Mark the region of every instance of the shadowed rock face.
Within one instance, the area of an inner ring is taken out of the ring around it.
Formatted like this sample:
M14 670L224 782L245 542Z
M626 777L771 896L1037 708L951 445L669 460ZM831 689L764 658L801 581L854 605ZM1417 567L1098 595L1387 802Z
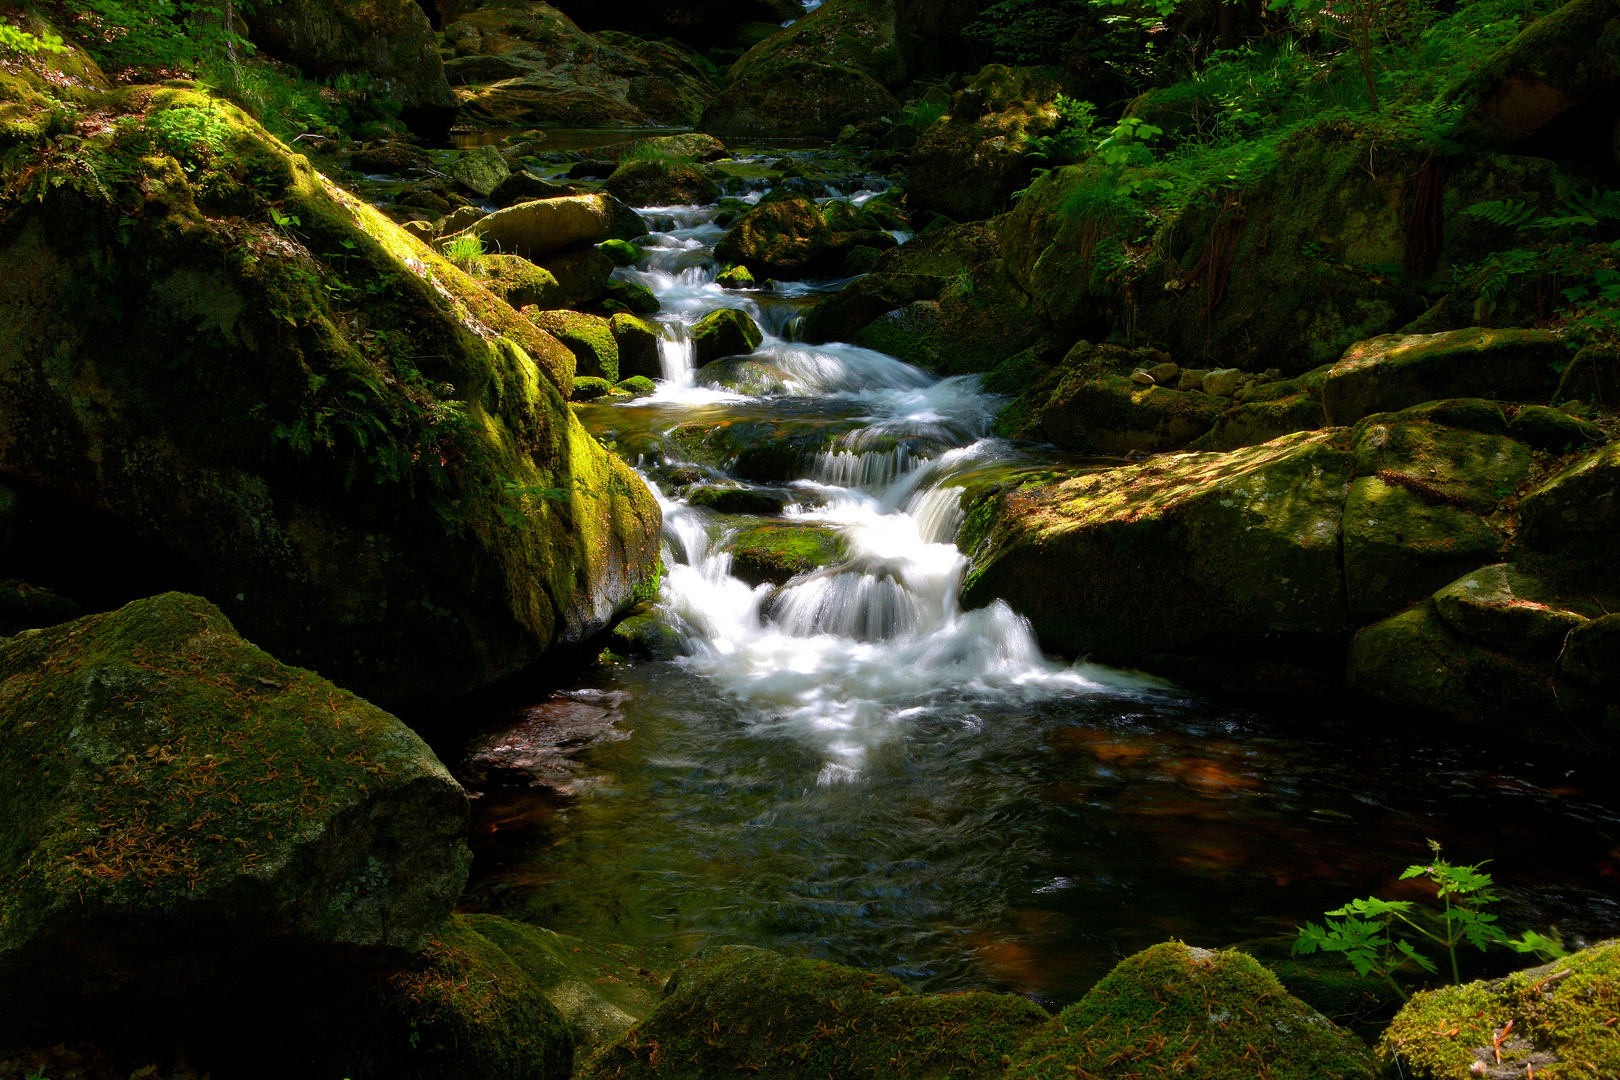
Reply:
M467 798L422 740L394 717L306 671L284 665L241 638L217 608L198 597L166 594L45 630L26 632L0 645L0 816L7 839L0 853L7 900L0 907L0 967L5 1030L49 1033L54 1024L112 1009L188 1012L208 1005L192 997L245 977L272 982L307 964L381 968L420 948L463 888L471 856L465 844Z

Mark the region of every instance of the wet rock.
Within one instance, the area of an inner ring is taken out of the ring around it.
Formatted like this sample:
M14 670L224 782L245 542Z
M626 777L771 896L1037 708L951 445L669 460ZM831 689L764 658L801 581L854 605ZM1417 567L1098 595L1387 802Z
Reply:
M406 142L390 141L376 144L370 144L353 154L349 160L349 168L364 174L399 175L427 165L431 159L424 152Z
M744 289L750 289L755 287L755 279L746 266L738 265L732 265L727 267L717 276L716 281L724 288L733 290Z
M850 284L838 293L819 303L805 316L802 331L803 339L811 343L849 341L862 329L882 315L920 300L936 300L945 285L941 278L920 274L898 274L873 272Z
M593 148L591 152L620 163L628 159L661 159L673 162L708 162L727 157L729 153L722 141L711 135L695 132L689 132L676 135L639 138Z
M610 320L601 317L568 310L537 311L530 316L534 323L560 341L574 354L578 375L605 379L610 385L621 378L619 347Z
M622 162L602 187L616 197L635 207L690 205L712 204L719 199L719 189L715 182L699 168L689 164L659 159L633 159Z
M403 230L425 243L429 243L439 235L439 230L430 220L408 220L401 223Z
M602 306L608 310L621 313L650 314L657 312L662 308L656 296L650 289L636 282L611 278L602 285Z
M575 378L570 401L581 402L591 401L611 395L614 386L606 378L587 376L579 376Z
M1570 608L1572 602L1562 599L1557 589L1505 562L1472 571L1433 594L1437 612L1453 631L1490 647L1506 651L1551 656L1558 655L1572 630L1588 622L1588 616ZM1587 606L1576 599L1574 607Z
M590 746L629 739L629 733L617 727L619 699L615 695L589 691L563 693L519 711L497 729L468 741L457 772L473 790L484 791L496 786L545 787L567 791L579 777L580 769L571 759Z
M615 651L626 657L659 660L671 660L683 653L680 635L661 614L644 605L616 625L610 635L610 640Z
M1360 342L1348 349L1323 383L1322 398L1329 424L1349 424L1371 413L1403 409L1421 402L1447 398L1487 397L1508 400L1546 400L1552 390L1553 366L1567 359L1566 347L1557 335L1541 330L1492 330L1477 328L1427 335L1388 334Z
M745 356L727 358L710 363L695 373L694 382L699 385L721 387L752 396L760 396L790 393L801 386L800 381L791 373L765 359Z
M467 877L466 796L420 739L394 717L307 671L284 665L242 639L216 607L197 597L170 593L44 630L28 631L0 644L0 780L8 793L4 866L10 900L0 914L1 1029L54 1028L64 1015L85 1023L98 1012L184 1012L197 994L227 993L230 978L305 978L341 954L348 965L385 966L422 947L431 929L448 914Z
M153 123L169 108L204 109L223 126L226 170L201 161L189 175L170 159L122 157L117 199L157 182L170 194L129 223L110 263L83 244L84 230L118 222L120 203L77 188L0 211L0 364L9 375L0 407L0 470L60 499L104 513L117 530L186 569L185 584L218 604L250 639L375 700L422 708L514 673L555 645L604 630L657 563L658 511L640 481L592 440L566 406L575 357L461 269L404 234L370 205L335 187L231 104L172 88L144 101L127 123ZM271 196L282 213L300 218L309 253L294 255L270 223ZM232 206L247 231L196 210L202 191ZM88 308L77 298L92 275L105 302ZM48 151L25 140L9 151L23 161ZM52 584L76 597L94 575ZM553 500L519 494L534 489L561 491ZM111 132L92 141L116 156Z
M1147 369L1147 373L1155 384L1170 387L1179 383L1181 371L1179 365L1167 361L1155 365Z
M1156 654L1220 651L1263 639L1274 656L1287 641L1306 641L1321 649L1348 631L1338 564L1340 515L1351 476L1352 457L1340 434L1300 433L1226 454L1182 454L1106 471L1065 470L1010 482L998 490L968 494L968 517L957 540L972 562L963 589L963 604L977 607L999 597L1030 619L1042 642L1053 649L1124 664L1140 664Z
M557 934L547 929L490 915L474 914L465 917L466 926L497 947L540 988L541 993L555 1007L572 1034L578 1058L602 1043L614 1041L655 1005L667 972L656 973L637 963L638 955L632 951Z
M878 230L834 232L813 200L790 195L765 201L734 224L715 247L716 259L745 266L756 276L788 280L835 273L851 249L863 245L885 250L897 246L891 235Z
M542 310L560 308L569 302L568 295L552 273L519 256L497 254L484 256L478 261L478 275L488 288L515 309L533 305Z
M701 366L718 359L751 353L763 341L763 334L750 316L736 309L720 309L705 316L691 329L690 336L693 346L695 362Z
M1244 1074L1256 1068L1281 1080L1372 1080L1378 1074L1364 1043L1288 993L1271 972L1247 954L1232 950L1217 952L1168 941L1125 959L1080 1001L1061 1012L1055 1022L1019 1048L1004 1074L1011 1080L1062 1080L1074 1076L1118 1077L1160 1069L1212 1077Z
M618 370L621 377L644 376L651 379L663 377L660 355L661 335L655 327L630 314L620 313L609 319L609 327L618 349Z
M1151 386L1155 384L1153 376L1146 371L1142 370L1137 370L1131 374L1130 381L1143 386Z
M294 64L310 76L326 79L339 75L367 76L381 94L403 106L403 117L416 133L434 141L445 137L457 114L457 102L447 83L432 26L420 6L409 0L384 0L378 3L358 3L353 0L289 0L254 14L249 22L251 39L266 55Z
M1410 1080L1505 1080L1530 1074L1554 1076L1561 1072L1595 1077L1620 1075L1620 1041L1612 1033L1613 1000L1620 995L1620 944L1604 942L1555 962L1490 981L1478 981L1415 994L1389 1025L1375 1049L1380 1062L1388 1072L1398 1068Z
M1157 452L1181 448L1210 429L1225 409L1225 403L1207 395L1184 393L1153 384L1150 375L1146 385L1110 373L1091 377L1076 372L1062 381L1036 414L1042 433L1061 446L1101 453Z
M616 266L622 267L634 265L644 256L644 250L640 247L625 240L609 239L597 245L602 252L612 259Z
M481 198L487 198L511 176L511 171L497 148L491 145L484 145L464 151L449 167L450 176L464 188Z
M727 514L780 515L791 501L786 492L731 483L698 485L689 490L686 497L691 504Z
M622 380L614 385L613 390L614 395L626 395L633 398L647 396L657 392L657 386L652 380L644 376L633 376Z
M1021 997L977 992L926 996L909 990L893 977L816 961L786 958L751 947L726 946L705 951L675 971L660 1003L621 1039L598 1052L581 1067L580 1079L649 1077L666 1073L649 1060L646 1048L653 1043L697 1077L767 1070L780 1077L850 1076L881 1072L901 1080L947 1075L973 1080L1001 1075L1003 1057L1014 1052L1022 1038L1049 1022L1043 1010Z
M725 549L732 554L732 574L751 585L767 583L780 586L797 576L835 565L848 557L846 542L838 529L814 523L800 522L765 522L741 527L725 541Z
M334 1061L344 1075L401 1077L405 1080L567 1080L571 1073L575 1046L569 1027L532 978L509 955L477 932L468 917L454 914L436 929L425 951L404 971L394 975L352 1014Z
M525 202L487 215L462 230L444 235L437 246L441 249L459 236L470 234L480 236L488 251L519 255L537 262L550 254L586 244L596 244L615 236L615 223L618 216L608 197L597 194Z

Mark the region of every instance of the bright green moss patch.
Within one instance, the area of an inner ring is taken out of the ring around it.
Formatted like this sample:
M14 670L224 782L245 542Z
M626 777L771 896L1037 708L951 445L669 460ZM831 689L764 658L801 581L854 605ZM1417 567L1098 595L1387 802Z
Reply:
M1620 944L1602 944L1553 963L1490 982L1477 982L1416 994L1385 1031L1376 1051L1390 1073L1397 1067L1408 1080L1474 1080L1479 1076L1534 1076L1548 1080L1606 1080L1620 1074L1620 1035L1615 1018L1620 1015Z
M641 1077L696 1078L749 1075L768 1080L893 1077L899 1080L1001 1076L1005 1059L1029 1033L1048 1022L1045 1012L1021 997L983 993L928 995L911 992L893 977L816 961L787 958L755 948L732 946L706 951L677 971L662 1002L622 1039L594 1055L579 1071L580 1080Z
M1272 973L1246 954L1235 951L1213 952L1170 941L1126 958L1079 1002L1060 1013L1055 1024L1021 1047L1006 1072L1010 1080L1066 1080L1073 1077L1142 1078L1164 1075L1234 1080L1269 1077L1273 1080L1371 1080L1375 1073L1366 1047L1287 992Z

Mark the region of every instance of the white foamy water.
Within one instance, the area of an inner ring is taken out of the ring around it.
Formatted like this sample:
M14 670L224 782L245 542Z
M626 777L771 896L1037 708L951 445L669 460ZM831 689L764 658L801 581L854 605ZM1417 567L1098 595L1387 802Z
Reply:
M1141 695L1162 689L1158 681L1092 665L1059 663L1044 656L1026 620L999 601L978 610L963 611L958 600L967 562L953 543L962 518L955 476L1014 457L1010 445L986 437L999 401L980 390L977 377L937 378L888 355L846 344L810 345L784 340L795 308L779 299L834 288L840 283L792 283L774 294L726 290L716 284L712 246L724 232L711 224L714 208L662 207L641 210L653 229L642 264L617 273L654 291L661 303L663 384L649 403L678 407L761 401L695 378L689 330L704 315L723 306L745 311L759 323L766 338L751 356L777 380L767 401L802 407L807 398L856 408L860 422L806 460L788 490L800 496L783 514L790 521L837 530L847 555L843 562L793 579L782 587L749 585L734 575L724 519L659 491L664 517L666 575L657 606L682 637L685 653L678 662L714 681L726 694L753 707L749 722L763 730L787 732L820 750L822 783L857 781L871 750L896 734L921 705L949 694L965 698L1083 694Z

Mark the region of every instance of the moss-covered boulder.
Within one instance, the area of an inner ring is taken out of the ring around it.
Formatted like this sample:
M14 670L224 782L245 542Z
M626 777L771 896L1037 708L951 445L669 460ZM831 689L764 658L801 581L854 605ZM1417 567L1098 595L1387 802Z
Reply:
M756 283L753 275L745 265L732 265L725 268L716 278L716 282L724 288L732 290L749 289L754 288Z
M17 579L0 579L0 638L13 635L23 630L53 626L80 617L84 612L78 603L44 588Z
M1375 415L1360 421L1351 432L1356 477L1345 505L1342 534L1346 590L1353 620L1370 622L1425 597L1467 570L1501 560L1510 538L1495 508L1516 493L1532 474L1531 448L1500 433L1508 427L1498 406L1479 399L1461 399L1418 406L1400 413Z
M1567 592L1509 563L1500 563L1469 572L1433 594L1437 614L1457 633L1495 649L1553 657L1563 651L1572 631L1585 624L1596 611L1590 600L1568 596Z
M943 278L924 274L871 272L864 275L836 294L820 302L805 315L801 331L803 340L814 343L849 341L861 330L883 315L918 301L936 301L945 285Z
M907 77L907 65L895 0L829 0L814 11L750 48L729 70L728 79L735 81L766 74L796 63L827 65L860 70L888 88L898 87Z
M720 387L751 396L788 394L804 385L795 375L767 359L750 356L733 356L709 363L693 374L696 385Z
M1029 1034L1048 1023L1046 1012L1022 997L984 993L929 995L909 991L894 977L817 961L787 958L756 948L729 946L706 951L676 971L660 1004L619 1041L600 1050L581 1066L579 1078L712 1077L743 1072L766 1079L886 1075L898 1078L988 1078L1002 1075L1005 1060Z
M642 397L651 395L657 391L657 387L652 379L639 375L623 379L614 385L613 394L633 397Z
M324 178L233 106L181 88L131 87L89 103L110 121L88 137L55 135L46 127L8 153L8 177L36 176L44 188L0 203L0 471L54 497L107 515L106 545L148 544L185 572L174 582L215 601L252 640L380 702L425 706L523 668L555 643L588 638L628 604L656 561L659 511L642 483L583 430L565 405L575 363L570 352L469 275ZM42 583L89 606L106 603L85 577ZM74 181L89 159L107 184ZM41 111L62 108L41 94Z
M1620 6L1613 0L1574 0L1533 21L1450 93L1452 101L1470 106L1458 128L1468 136L1499 144L1510 144L1527 138L1585 102L1612 102L1620 86Z
M1290 393L1235 405L1219 415L1210 430L1187 445L1190 449L1221 451L1253 445L1296 432L1320 429L1326 424L1324 411L1319 397L1305 390L1295 390Z
M570 401L581 402L591 401L611 395L614 384L604 378L592 376L580 376L575 379L572 393L570 397Z
M900 119L900 104L883 84L857 68L807 61L789 61L734 80L705 107L697 126L704 132L725 137L771 136L806 137L834 136L846 126Z
M613 262L608 256L593 246L586 246L539 257L538 264L557 279L572 306L577 308L593 304L606 295L612 282Z
M1266 1076L1281 1080L1373 1080L1377 1072L1366 1045L1287 992L1272 973L1251 957L1235 950L1218 952L1169 941L1126 958L1080 1001L1060 1012L1056 1022L1021 1046L1004 1074L1011 1080L1066 1080L1071 1077L1119 1078L1170 1075L1216 1078Z
M444 21L443 43L453 55L444 68L466 119L483 126L504 128L690 126L716 91L711 67L679 41L635 37L618 31L625 26L621 7L593 33L585 32L572 18L548 4L538 2L457 13Z
M1470 983L1415 994L1385 1031L1375 1050L1387 1075L1398 1072L1411 1080L1476 1080L1480 1077L1541 1076L1563 1080L1598 1080L1620 1074L1620 1038L1615 1035L1613 1017L1620 1012L1620 944L1607 941L1555 962L1492 981Z
M0 867L5 899L0 906L0 1028L52 1027L106 1012L184 1010L189 995L225 993L232 979L306 978L340 959L351 970L394 962L423 945L429 931L448 914L467 877L466 797L424 742L394 717L305 670L284 665L240 637L219 610L199 597L170 593L0 643Z
M1459 634L1440 614L1435 601L1428 600L1359 631L1350 646L1347 685L1361 693L1411 711L1443 717L1459 723L1482 725L1517 739L1586 747L1604 734L1601 709L1577 685L1558 679L1551 658L1492 648Z
M664 616L648 605L643 605L614 626L609 638L612 650L626 657L657 660L670 660L682 655L682 643L680 635Z
M930 210L960 222L986 218L1008 207L1013 192L1027 184L1033 167L1031 140L1057 129L1058 117L1052 103L1059 90L1058 82L1043 71L992 64L984 68L967 87L954 94L948 115L925 130L912 150L908 175L907 203L915 210Z
M1605 614L1589 621L1570 625L1568 636L1562 639L1562 650L1559 656L1559 672L1582 685L1596 689L1612 700L1620 688L1620 615Z
M571 350L575 358L577 375L603 379L614 384L621 378L618 342L611 321L602 317L568 310L537 311L530 316L534 322Z
M728 157L729 153L722 141L714 136L697 132L687 132L678 135L641 137L596 147L591 150L591 156L618 162L634 159L660 159L675 162L709 162Z
M759 346L763 338L762 332L749 315L739 310L726 308L711 312L691 328L690 335L695 361L700 366L722 358L747 354Z
M1353 344L1327 375L1322 388L1322 400L1329 424L1348 425L1372 413L1397 410L1436 399L1474 397L1513 401L1547 400L1555 386L1556 370L1568 357L1565 345L1555 333L1532 330L1492 330L1477 328L1426 335L1389 334Z
M661 310L661 305L655 294L645 286L636 282L610 278L603 285L601 304L603 309L616 313L653 314Z
M445 76L433 29L421 6L410 0L385 0L361 3L354 0L286 0L255 14L248 22L250 39L268 55L296 65L312 77L329 80L338 75L366 77L378 91L402 105L404 119L420 134L431 139L443 139L455 118L459 107Z
M585 245L594 245L624 232L624 216L605 195L593 194L531 201L506 208L484 216L464 229L442 235L434 246L440 250L460 237L474 235L480 237L487 251L518 255L535 262L553 253ZM634 239L620 235L620 239Z
M969 515L957 541L972 562L962 590L965 605L980 606L1000 597L1030 619L1042 642L1056 650L1135 666L1190 653L1260 652L1283 663L1288 646L1307 641L1310 649L1329 655L1348 630L1339 567L1339 522L1352 472L1352 457L1341 434L1299 433L1227 454L1171 454L1142 464L1105 470L1058 470L967 493Z
M1179 449L1206 433L1228 408L1228 401L1199 392L1185 392L1132 379L1132 371L1152 361L1144 351L1081 342L1066 355L1053 377L1056 384L1048 390L1043 381L1028 396L1041 435L1062 446L1100 453L1158 452Z
M1537 449L1557 454L1565 454L1608 440L1602 427L1558 409L1545 406L1532 405L1519 408L1507 428L1512 437Z
M1608 563L1620 545L1620 442L1608 444L1557 473L1526 496L1519 506L1522 523L1521 538L1526 545L1543 550L1557 550L1598 563Z
M662 337L657 328L629 313L618 313L609 320L609 327L617 347L619 360L618 365L619 373L622 378L641 376L654 379L663 377L660 346Z
M700 168L690 164L658 158L631 158L623 162L603 184L604 190L628 204L637 207L709 204L719 199L719 188L715 181Z
M511 176L511 171L497 147L486 144L462 152L449 166L450 177L463 188L480 199L486 199Z
M787 280L835 274L849 250L862 245L885 250L896 246L895 239L886 232L874 230L834 232L814 202L801 196L790 195L765 201L734 223L715 246L715 258L747 267L754 276Z
M481 257L477 262L475 273L489 289L514 308L534 306L544 311L566 306L570 299L556 277L549 271L517 255L492 254Z
M847 546L839 530L819 523L785 521L781 522L763 522L740 527L727 538L723 547L732 555L732 573L752 586L767 583L780 586L794 577L836 564L847 558Z
M334 1058L342 1075L399 1077L405 1080L567 1080L572 1071L575 1043L569 1026L525 968L478 930L491 924L454 914L435 929L424 952L404 970L395 974L358 1009Z

